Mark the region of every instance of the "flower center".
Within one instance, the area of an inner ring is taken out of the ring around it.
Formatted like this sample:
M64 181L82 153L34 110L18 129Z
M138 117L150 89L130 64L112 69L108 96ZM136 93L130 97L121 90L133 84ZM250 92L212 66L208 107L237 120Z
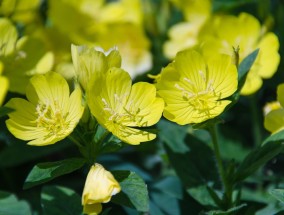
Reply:
M199 111L202 112L207 112L216 106L216 103L220 97L220 95L218 96L215 91L213 87L213 80L208 80L202 71L198 71L201 78L199 82L195 83L186 77L181 80L185 83L185 86L183 87L176 83L174 87L182 92L182 96L184 100L188 101L189 105L193 107L194 109Z
M133 123L135 123L135 126L144 126L142 122L142 121L144 117L145 116L139 115L141 109L134 106L133 101L129 101L127 105L123 104L124 96L119 97L117 94L114 94L114 99L116 107L114 110L107 102L106 99L102 98L102 101L104 105L104 111L108 113L110 117L107 119L115 124L119 124L121 126L126 126L128 125L133 126Z
M64 116L63 111L59 104L57 100L52 101L46 100L45 102L41 103L38 104L36 108L36 113L38 117L36 120L37 127L45 128L49 133L49 136L58 135L58 134L63 132L68 128L68 124L66 121L67 114L65 115Z

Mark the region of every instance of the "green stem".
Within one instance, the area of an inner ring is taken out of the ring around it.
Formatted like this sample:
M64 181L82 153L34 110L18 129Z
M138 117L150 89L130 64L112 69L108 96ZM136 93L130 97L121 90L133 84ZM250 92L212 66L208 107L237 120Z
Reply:
M250 96L249 101L250 99L250 107L252 115L252 125L254 141L254 145L257 146L261 144L262 140L262 135L260 124L261 126L261 122L259 110L259 106L257 104L256 94Z
M208 129L212 139L214 151L217 162L218 169L220 173L222 182L223 183L225 195L229 206L230 208L231 202L232 190L229 185L227 181L227 180L224 168L220 154L219 146L218 143L216 127L214 125Z
M103 142L107 136L110 132L106 130L102 135L98 141L96 141L93 139L89 146L89 150L88 148L89 154L89 159L92 164L95 163L97 156L100 154L101 150L101 146Z

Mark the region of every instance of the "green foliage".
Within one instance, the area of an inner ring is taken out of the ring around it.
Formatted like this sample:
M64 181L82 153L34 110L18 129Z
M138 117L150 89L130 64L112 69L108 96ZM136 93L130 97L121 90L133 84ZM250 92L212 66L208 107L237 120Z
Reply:
M80 168L84 165L85 161L84 159L80 158L72 158L64 160L55 162L40 163L34 166L33 168L26 179L24 186L24 190L32 187L49 181L60 176L70 173Z
M243 180L249 176L253 173L259 168L277 155L283 150L283 146L282 142L284 141L284 132L281 132L281 134L276 134L271 136L266 140L264 145L258 147L250 152L243 161L237 169L233 179L234 183L238 182Z
M284 203L284 190L282 189L274 189L270 191L270 194L275 198L281 202Z
M241 204L241 205L231 208L225 211L216 210L207 212L207 213L204 214L208 215L230 215L237 214L235 213L244 207L248 206L246 205L248 204Z
M3 215L32 215L31 209L29 205L26 201L22 200L18 200L16 196L13 194L7 192L1 191L0 192L0 214Z
M60 214L78 215L82 215L82 211L81 200L80 196L77 193L70 189L65 187L57 186L44 186L42 190L41 197L41 201L43 210L43 214L47 215Z
M0 107L0 117L2 117L13 111L13 109L6 107Z
M44 147L35 147L27 145L25 143L17 141L18 142L14 142L10 145L4 148L0 151L0 168L7 168L25 164L29 162L33 161L42 157L51 155L60 151L65 150L69 147L70 147L70 143L63 143L49 146L42 148ZM16 157L17 159L14 158Z
M122 191L113 197L111 201L118 204L124 205L128 207L136 208L138 211L145 212L149 211L149 203L147 186L146 185L142 178L135 173L130 171L112 171L112 173L115 178L120 184Z
M239 82L238 87L238 91L240 91L244 84L247 74L248 73L250 69L257 57L259 52L259 49L257 49L251 53L242 61L238 67L238 80Z
M187 133L187 127L182 128L179 126L163 120L161 120L159 124L161 140L162 138L164 140L165 148L168 155L170 161L177 174L180 178L187 191L201 204L206 205L210 205L215 206L215 204L212 200L209 193L208 194L207 185L212 185L212 184L216 187L220 187L220 181L217 170L213 152L208 145L201 141L195 137ZM172 133L176 133L179 138L171 139L165 138L168 136L172 134ZM167 130L171 129L171 134Z

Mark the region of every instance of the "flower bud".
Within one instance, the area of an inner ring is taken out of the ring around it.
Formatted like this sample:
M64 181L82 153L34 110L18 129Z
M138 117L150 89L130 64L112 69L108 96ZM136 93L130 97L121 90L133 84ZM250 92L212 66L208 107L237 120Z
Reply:
M90 214L95 215L100 213L102 209L101 203L105 203L110 201L111 197L112 196L118 193L121 189L119 183L118 183L110 172L104 169L102 165L96 163L96 164L92 166L87 176L87 177L84 188L82 198L82 204L84 207L84 213L86 214Z

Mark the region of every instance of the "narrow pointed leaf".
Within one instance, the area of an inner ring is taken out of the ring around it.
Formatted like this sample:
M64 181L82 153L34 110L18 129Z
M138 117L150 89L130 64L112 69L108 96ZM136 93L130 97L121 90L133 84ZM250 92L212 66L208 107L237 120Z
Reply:
M80 158L71 158L69 159L53 162L42 163L35 165L31 171L26 179L24 186L24 190L32 187L49 181L60 176L70 173L80 168L84 165L85 161L84 159Z

